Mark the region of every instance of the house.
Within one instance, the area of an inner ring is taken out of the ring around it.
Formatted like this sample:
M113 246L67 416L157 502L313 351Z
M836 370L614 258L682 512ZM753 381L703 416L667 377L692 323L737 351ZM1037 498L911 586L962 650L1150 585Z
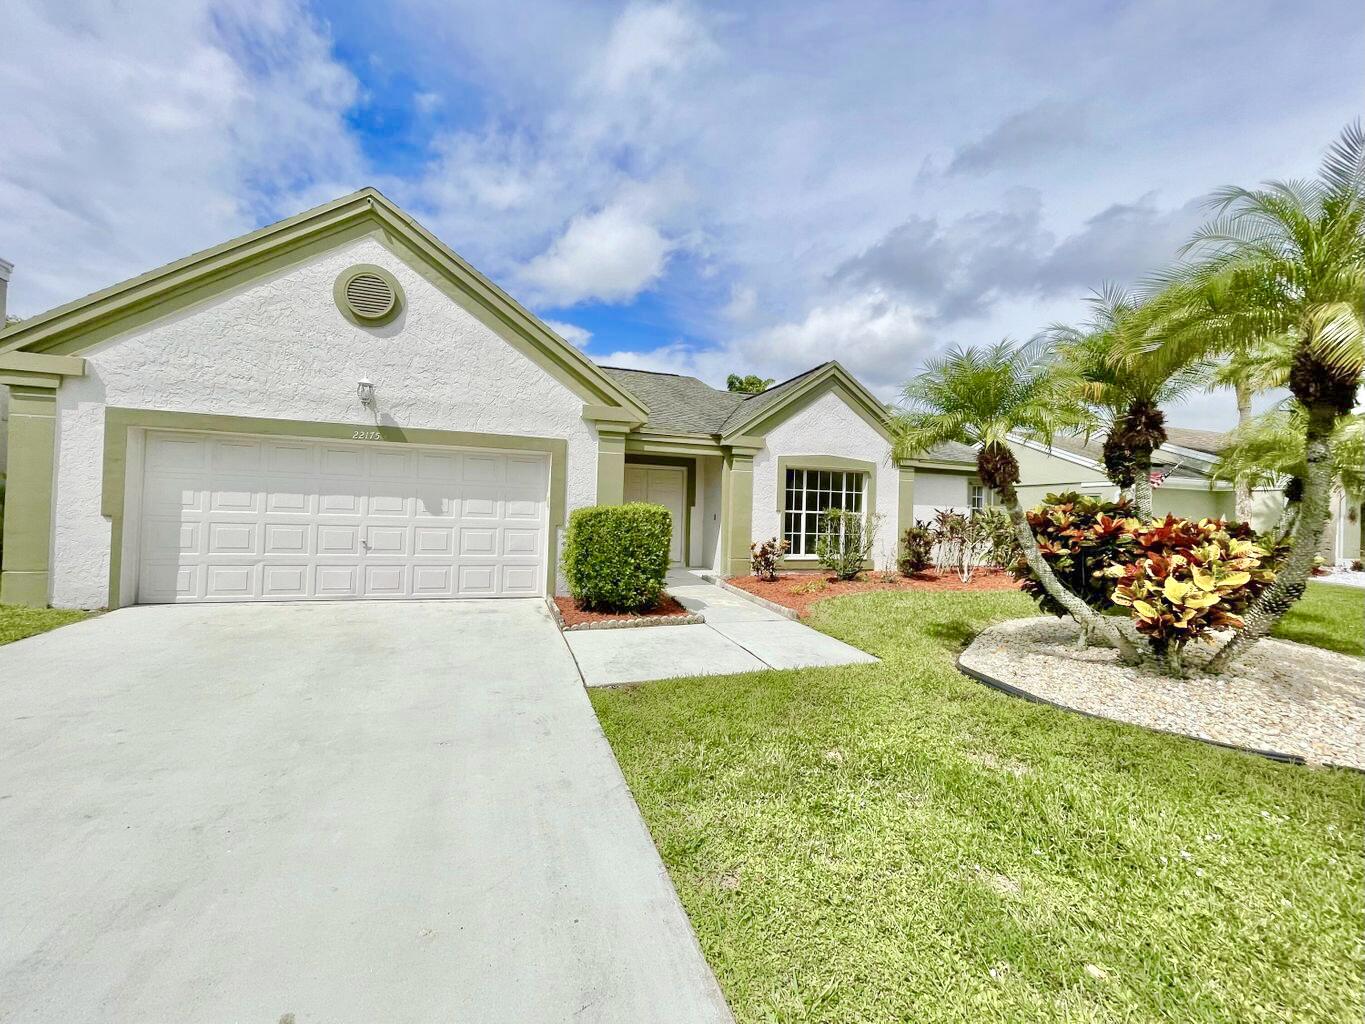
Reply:
M1227 481L1213 479L1213 468L1229 436L1221 432L1168 426L1168 441L1153 453L1153 511L1158 515L1169 513L1193 518L1212 517L1235 518L1233 486ZM1021 467L1020 498L1026 506L1039 504L1048 492L1076 491L1113 500L1119 492L1103 472L1101 440L1071 435L1054 437L1051 446L1021 438L1011 438L1010 445ZM1347 562L1360 558L1363 510L1337 488L1332 495L1332 516L1323 539L1322 557L1331 563ZM1276 487L1253 488L1251 521L1256 530L1268 530L1276 524L1284 508L1282 492Z
M9 388L8 481L0 601L77 608L164 602L538 596L558 588L557 561L568 514L577 507L628 500L658 501L674 511L673 560L728 573L748 571L750 541L780 534L793 542L787 565L811 565L817 511L833 504L882 514L874 560L894 562L900 525L950 492L967 496L971 452L946 449L899 465L892 459L887 409L837 362L827 362L753 397L716 391L694 378L598 366L374 189L368 188L12 325L0 335L0 384Z

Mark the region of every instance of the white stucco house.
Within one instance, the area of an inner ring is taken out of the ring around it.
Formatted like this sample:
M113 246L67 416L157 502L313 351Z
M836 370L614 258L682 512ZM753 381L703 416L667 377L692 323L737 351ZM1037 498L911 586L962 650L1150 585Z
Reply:
M836 362L825 363L754 397L718 391L693 378L598 366L374 189L363 190L7 327L0 335L0 386L8 390L7 486L0 602L92 608L163 602L534 596L555 591L561 536L571 509L594 504L649 499L674 511L673 558L680 565L746 572L751 541L776 535L792 542L789 565L811 565L816 511L833 504L881 513L875 560L893 563L900 529L922 507L967 503L972 452L945 449L908 463L892 460L887 409Z

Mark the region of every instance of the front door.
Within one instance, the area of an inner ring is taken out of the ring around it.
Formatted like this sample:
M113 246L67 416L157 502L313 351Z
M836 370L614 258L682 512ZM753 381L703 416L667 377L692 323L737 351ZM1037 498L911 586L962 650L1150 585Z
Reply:
M669 509L672 516L672 534L670 548L670 561L675 564L681 564L684 552L685 502L685 469L678 467L661 467L634 465L627 465L625 469L624 494L626 502L644 502L661 505Z

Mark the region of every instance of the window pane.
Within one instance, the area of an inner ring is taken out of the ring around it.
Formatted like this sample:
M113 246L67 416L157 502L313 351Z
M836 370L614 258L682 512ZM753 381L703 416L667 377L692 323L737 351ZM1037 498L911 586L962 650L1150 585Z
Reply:
M786 470L786 486L788 490L794 489L799 485L798 474L798 470L790 468Z

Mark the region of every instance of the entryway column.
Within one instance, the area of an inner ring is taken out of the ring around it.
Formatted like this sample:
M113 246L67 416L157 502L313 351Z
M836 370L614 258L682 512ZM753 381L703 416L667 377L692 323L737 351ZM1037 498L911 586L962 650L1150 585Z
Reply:
M905 531L914 525L914 514L913 497L915 470L909 463L898 463L899 480L898 485L897 522L894 550L898 556L903 553L902 546Z
M630 414L614 407L585 405L583 409L583 417L595 427L598 438L597 467L597 505L621 505L624 500L625 437L638 424Z
M750 568L750 546L752 542L753 480L753 458L763 445L757 438L750 444L742 443L745 439L737 439L738 443L726 445L721 481L722 525L722 557L719 568L729 577L747 574Z
M3 529L3 564L0 568L0 603L44 607L48 604L56 429L56 389L11 384L8 426L8 452Z

